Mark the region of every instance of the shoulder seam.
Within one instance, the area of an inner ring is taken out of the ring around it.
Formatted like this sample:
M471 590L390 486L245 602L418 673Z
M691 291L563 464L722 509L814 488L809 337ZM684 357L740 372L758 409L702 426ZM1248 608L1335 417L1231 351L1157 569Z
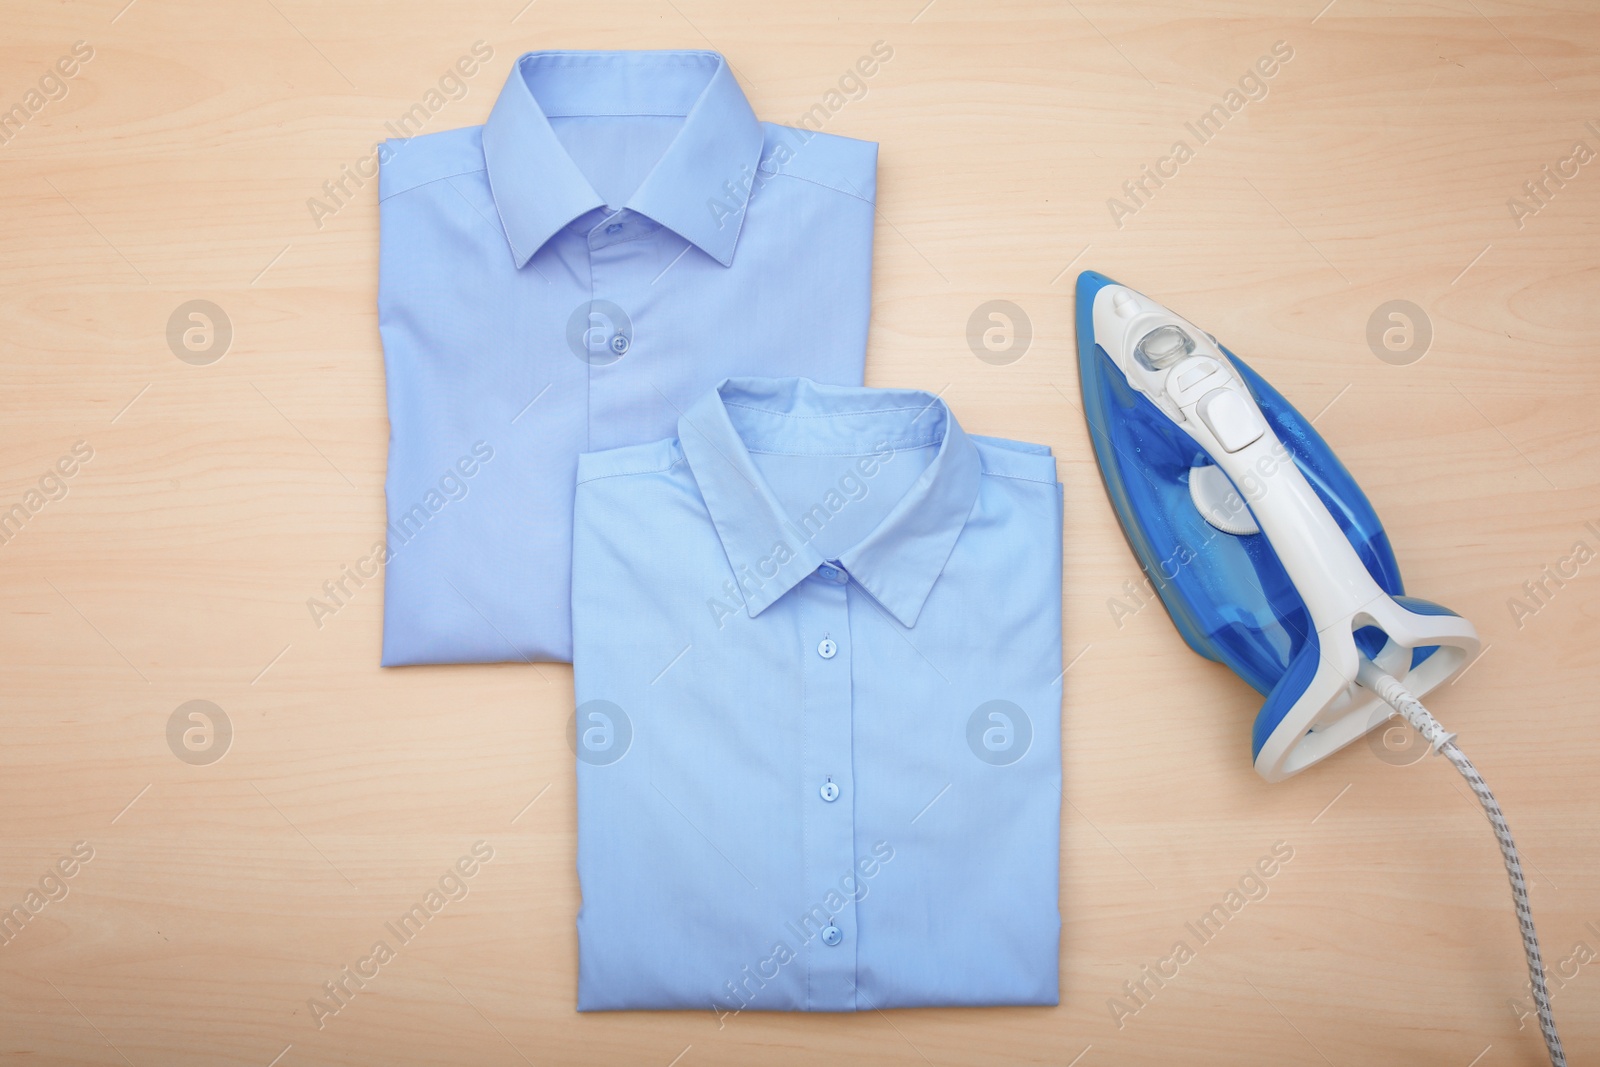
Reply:
M380 201L386 200L421 187L451 178L463 175L483 172L487 171L487 166L473 166L443 174L420 179L412 183L390 191L379 197Z
M1057 485L1060 483L1053 479L1038 478L1024 475L999 472L985 469L981 471L982 476L1002 478L1024 481L1044 485Z
M814 185L860 201L869 204L875 203L857 192L811 178L779 170L773 177L784 177Z
M609 472L580 477L576 480L576 484L580 485L595 481L611 478L635 476L670 471L678 465L678 460L674 461L666 465L633 470L625 470Z

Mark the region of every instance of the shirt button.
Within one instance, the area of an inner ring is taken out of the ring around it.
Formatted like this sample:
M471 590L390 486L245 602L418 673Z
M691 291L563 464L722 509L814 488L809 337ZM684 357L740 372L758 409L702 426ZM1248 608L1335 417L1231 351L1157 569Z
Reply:
M838 576L837 570L830 566L824 565L819 567L817 572L819 576L825 580L832 581L836 580Z
M830 780L820 787L819 792L822 799L826 802L832 803L837 799L840 794L840 790L837 784Z
M608 234L615 234L621 232L623 228L623 224L619 223L613 223L606 226L605 232Z
M628 351L630 344L628 337L625 334L619 333L611 337L610 348L619 355L625 354Z
M824 638L817 647L817 651L820 656L825 659L833 659L837 652L837 644L830 638Z
M825 945L832 947L840 944L843 938L843 932L835 925L830 924L821 931L821 939Z

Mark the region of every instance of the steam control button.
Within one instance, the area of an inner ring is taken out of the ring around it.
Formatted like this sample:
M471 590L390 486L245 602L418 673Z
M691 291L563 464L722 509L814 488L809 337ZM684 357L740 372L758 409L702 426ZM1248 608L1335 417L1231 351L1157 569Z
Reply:
M1266 429L1265 424L1253 406L1235 389L1215 389L1201 397L1196 407L1199 417L1215 436L1223 449L1230 453L1238 452L1261 438Z
M1177 386L1180 390L1186 390L1198 385L1207 377L1217 371L1218 365L1212 360L1201 358L1191 359L1178 373Z

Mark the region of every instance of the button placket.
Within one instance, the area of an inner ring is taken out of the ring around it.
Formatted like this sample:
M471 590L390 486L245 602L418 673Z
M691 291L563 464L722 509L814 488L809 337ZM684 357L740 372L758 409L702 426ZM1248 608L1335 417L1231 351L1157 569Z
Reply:
M627 368L639 356L632 293L642 270L639 257L649 254L642 247L649 243L637 240L647 222L626 209L596 220L586 232L590 287L590 329L586 336L590 430L586 443L586 449L613 447L620 442L616 417L619 397L625 394L627 381L632 377Z
M625 208L608 214L601 208L583 220L583 235L588 257L591 296L595 310L593 345L587 352L591 431L585 450L593 451L635 443L640 418L664 417L671 410L672 374L658 366L653 369L646 365L661 355L661 328L671 332L671 321L652 318L651 308L677 306L671 288L681 272L663 273L684 248L683 241L646 216ZM665 409L652 416L645 405L658 403ZM663 392L644 384L644 377L655 380Z
M794 926L808 937L802 952L807 965L807 1006L814 1010L850 1010L856 1008L856 915L853 891L856 879L852 777L853 759L853 701L847 577L837 568L824 566L799 587L802 654L805 660L803 837L805 854L803 914Z

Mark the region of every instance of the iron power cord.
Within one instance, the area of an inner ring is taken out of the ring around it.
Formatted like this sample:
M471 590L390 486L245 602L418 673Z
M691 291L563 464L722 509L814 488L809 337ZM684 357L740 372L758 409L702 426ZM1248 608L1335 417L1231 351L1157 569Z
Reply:
M1481 804L1498 840L1510 882L1541 1030L1553 1067L1566 1067L1566 1059L1553 1017L1525 879L1521 867L1519 855L1506 819L1494 796L1472 763L1455 743L1455 735L1447 732L1423 705L1397 680L1363 657L1357 680L1384 700L1430 744L1436 754L1441 754L1453 764L1466 780Z

